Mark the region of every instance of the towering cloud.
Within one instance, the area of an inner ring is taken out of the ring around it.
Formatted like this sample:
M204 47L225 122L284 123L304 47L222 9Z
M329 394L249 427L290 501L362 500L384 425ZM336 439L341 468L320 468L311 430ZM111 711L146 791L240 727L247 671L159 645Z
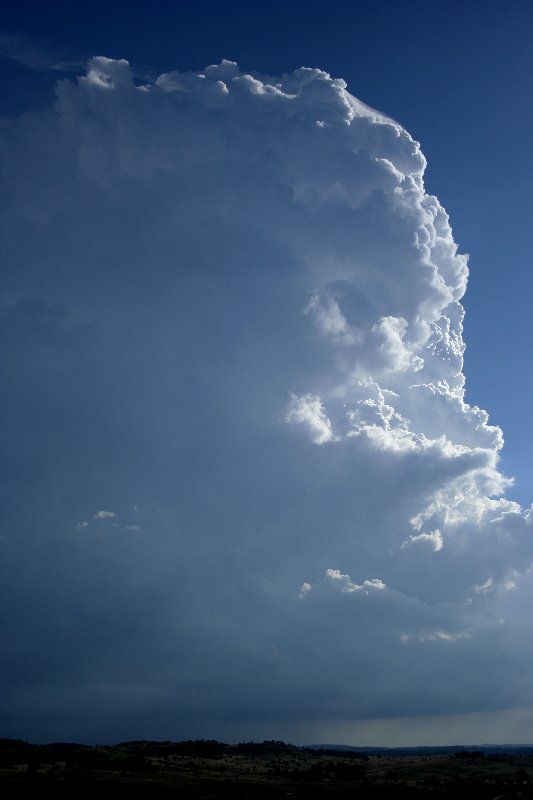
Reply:
M148 85L137 85L127 62L97 57L78 81L60 81L53 109L2 121L4 199L0 225L8 273L1 317L6 405L3 415L7 521L2 549L6 645L4 735L90 739L208 735L259 719L267 736L311 718L329 720L500 710L533 704L529 671L533 513L504 498L509 481L497 468L503 437L484 411L464 402L462 299L467 283L467 257L458 252L444 208L423 190L425 161L418 144L397 123L360 102L324 71L303 68L278 78L244 74L229 60L198 73L167 73Z

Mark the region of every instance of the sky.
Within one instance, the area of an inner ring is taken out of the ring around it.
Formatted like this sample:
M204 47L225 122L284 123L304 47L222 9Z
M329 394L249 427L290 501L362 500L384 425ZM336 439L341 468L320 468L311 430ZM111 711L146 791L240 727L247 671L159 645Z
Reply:
M258 11L245 4L115 3L74 9L70 3L7 3L0 39L2 170L2 468L3 466L1 734L35 741L212 738L380 745L533 742L533 698L530 681L533 530L530 454L531 228L531 6L526 4L413 2L272 4Z

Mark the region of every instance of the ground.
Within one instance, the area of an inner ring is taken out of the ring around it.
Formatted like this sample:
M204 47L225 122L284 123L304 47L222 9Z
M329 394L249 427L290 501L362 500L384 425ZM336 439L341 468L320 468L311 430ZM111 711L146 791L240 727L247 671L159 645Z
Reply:
M52 792L55 798L97 798L172 797L181 800L213 800L235 798L242 800L293 798L297 800L326 800L333 798L400 800L419 797L484 799L533 798L533 748L513 749L491 752L447 749L441 752L379 752L340 750L315 750L295 747L281 742L248 743L229 745L208 741L182 742L130 742L112 746L95 747L73 744L33 745L25 742L0 739L0 790L5 798L17 798Z

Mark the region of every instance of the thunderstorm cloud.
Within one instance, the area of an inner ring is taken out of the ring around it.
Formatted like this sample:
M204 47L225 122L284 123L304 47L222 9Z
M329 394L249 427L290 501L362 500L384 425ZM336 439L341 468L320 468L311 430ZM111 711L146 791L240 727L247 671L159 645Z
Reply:
M136 82L127 61L95 57L82 78L59 81L53 108L1 120L3 195L0 222L6 272L1 310L4 400L2 445L5 475L2 583L4 596L3 735L52 739L176 738L227 730L247 720L283 720L287 730L307 719L348 720L505 711L533 705L530 665L533 562L533 513L504 497L511 480L497 468L503 438L484 410L465 403L461 299L467 286L467 260L454 241L447 213L422 183L426 162L419 145L399 124L355 99L342 81L308 67L277 77L244 74L229 60L197 72L165 74L147 85Z

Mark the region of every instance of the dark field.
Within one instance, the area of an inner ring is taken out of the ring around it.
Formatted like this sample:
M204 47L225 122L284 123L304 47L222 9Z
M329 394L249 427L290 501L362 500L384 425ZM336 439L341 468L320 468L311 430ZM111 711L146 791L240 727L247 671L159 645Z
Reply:
M74 744L34 745L4 738L0 743L0 790L4 798L38 797L50 793L52 798L90 798L171 797L177 800L214 800L218 798L310 799L345 798L463 798L495 800L499 798L533 798L533 748L507 748L501 752L447 748L442 751L383 751L317 750L296 747L279 742L248 743L229 745L208 741L182 742L129 742L112 746L92 747Z

